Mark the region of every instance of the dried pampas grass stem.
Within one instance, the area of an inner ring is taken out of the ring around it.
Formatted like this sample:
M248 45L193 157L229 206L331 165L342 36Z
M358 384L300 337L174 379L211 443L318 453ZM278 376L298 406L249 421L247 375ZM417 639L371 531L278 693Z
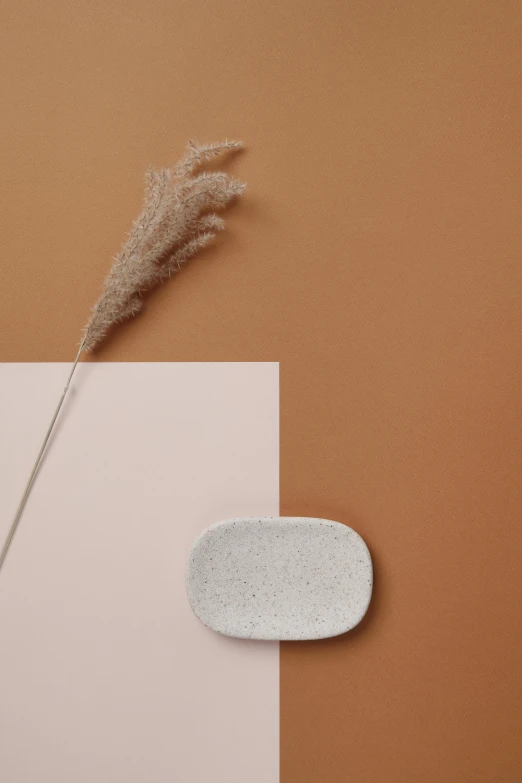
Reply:
M170 277L200 250L209 244L224 227L224 221L216 212L220 211L243 192L245 186L225 173L218 171L200 171L203 165L224 153L242 148L238 141L226 141L218 144L201 145L189 143L186 155L173 169L149 170L146 176L146 190L143 208L133 225L126 241L115 259L83 333L83 337L67 382L33 467L0 556L0 568L3 563L19 522L79 360L84 351L91 351L103 341L115 325L136 315L143 307L143 294Z

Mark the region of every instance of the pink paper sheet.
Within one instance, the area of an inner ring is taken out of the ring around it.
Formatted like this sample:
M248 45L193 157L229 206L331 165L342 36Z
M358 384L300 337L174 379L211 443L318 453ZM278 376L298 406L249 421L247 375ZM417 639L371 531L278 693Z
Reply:
M278 472L279 400L277 363L97 363L80 365L68 400L0 576L0 778L7 783L276 783L279 778L279 644L238 641L218 636L202 626L188 607L184 586L186 556L193 539L208 523L236 516L277 515L279 500ZM70 367L64 364L4 364L0 366L0 532L3 539Z

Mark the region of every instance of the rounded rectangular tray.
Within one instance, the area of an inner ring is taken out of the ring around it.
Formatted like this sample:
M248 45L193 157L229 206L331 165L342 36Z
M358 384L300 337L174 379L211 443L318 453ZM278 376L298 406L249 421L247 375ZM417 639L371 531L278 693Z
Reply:
M278 517L274 518L239 518L215 524L205 530L194 543L190 553L187 572L187 594L193 611L205 625L217 632L234 637L269 640L296 640L325 638L342 634L357 625L366 613L372 593L372 564L370 554L364 540L352 529L337 522L314 518Z

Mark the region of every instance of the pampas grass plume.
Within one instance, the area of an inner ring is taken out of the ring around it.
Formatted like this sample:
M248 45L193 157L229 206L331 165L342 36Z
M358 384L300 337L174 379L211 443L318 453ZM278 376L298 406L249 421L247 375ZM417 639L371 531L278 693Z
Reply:
M224 172L218 171L200 171L204 164L212 161L224 153L238 150L243 145L237 141L200 145L190 141L184 158L173 168L148 171L146 175L146 189L142 211L134 222L123 247L115 258L106 279L100 296L83 331L83 337L68 379L30 475L0 556L1 568L12 540L80 357L84 351L92 351L104 340L115 325L138 314L143 308L143 297L148 291L170 277L200 250L209 244L224 227L224 221L217 213L226 207L243 192L245 186Z
M169 277L201 249L210 243L224 227L224 220L214 212L224 208L243 192L245 186L223 172L197 172L202 165L225 152L239 149L243 145L236 141L226 141L220 144L199 145L190 142L186 156L172 169L151 170L147 172L144 205L108 275L101 295L84 330L83 348L91 352L106 336L113 325L137 314L143 308L143 294Z

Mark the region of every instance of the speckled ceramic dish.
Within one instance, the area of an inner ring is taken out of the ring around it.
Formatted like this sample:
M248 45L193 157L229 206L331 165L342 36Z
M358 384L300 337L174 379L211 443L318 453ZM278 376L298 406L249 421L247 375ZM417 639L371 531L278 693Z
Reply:
M280 517L276 518L240 518L218 523L206 529L193 544L189 558L187 574L187 592L191 607L200 620L214 631L233 637L267 640L297 640L326 638L344 633L358 624L366 613L372 593L372 564L369 551L362 538L352 529L337 522L314 518Z

